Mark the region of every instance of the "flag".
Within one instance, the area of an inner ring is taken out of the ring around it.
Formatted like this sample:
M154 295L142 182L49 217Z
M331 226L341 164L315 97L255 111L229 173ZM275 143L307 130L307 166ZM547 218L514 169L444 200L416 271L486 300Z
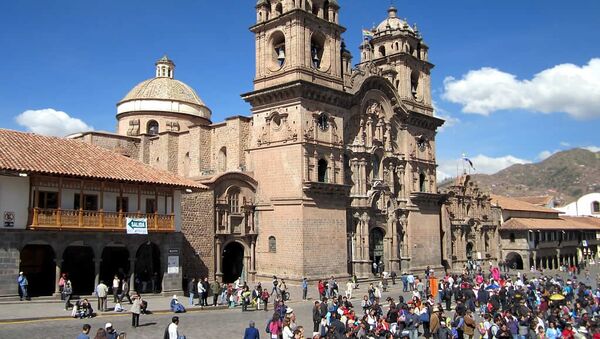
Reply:
M369 38L373 38L374 36L373 32L367 29L363 29L362 32L363 37Z
M465 161L469 163L470 167L474 170L475 170L473 163L469 158L465 157L463 157L463 161Z

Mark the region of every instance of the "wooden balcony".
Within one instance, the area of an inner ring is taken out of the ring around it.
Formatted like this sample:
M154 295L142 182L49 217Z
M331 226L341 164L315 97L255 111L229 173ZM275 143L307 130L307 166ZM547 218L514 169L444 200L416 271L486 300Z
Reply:
M147 218L149 232L175 232L175 220L173 214L165 215L157 214L114 212L79 210L51 209L34 208L30 210L30 219L31 223L28 229L37 230L65 230L88 231L111 231L126 232L126 218Z

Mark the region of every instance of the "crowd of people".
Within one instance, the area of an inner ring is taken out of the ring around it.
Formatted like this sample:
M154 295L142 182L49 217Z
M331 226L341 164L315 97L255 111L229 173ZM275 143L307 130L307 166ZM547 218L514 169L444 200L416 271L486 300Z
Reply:
M377 284L371 284L359 304L354 305L346 295L342 296L335 293L335 288L325 295L319 280L318 289L322 299L315 301L312 314L313 326L313 338L402 338L415 339L421 337L438 339L491 338L522 339L551 339L600 338L600 290L591 288L589 281L580 281L573 273L566 279L556 276L537 275L529 277L521 273L511 276L497 266L490 266L486 273L480 266L460 274L446 274L439 280L428 268L422 278L409 274L402 274L403 290L409 293L409 297L404 297L380 299L384 278Z

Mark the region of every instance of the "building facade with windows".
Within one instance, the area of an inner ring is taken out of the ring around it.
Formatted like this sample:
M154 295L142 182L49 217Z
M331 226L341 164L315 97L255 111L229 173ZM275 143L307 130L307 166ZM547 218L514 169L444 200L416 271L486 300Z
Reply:
M72 280L74 294L91 295L100 279L108 283L116 275L131 282L132 289L141 292L164 292L181 290L182 273L180 259L183 246L181 203L182 190L201 191L207 188L195 182L178 177L169 172L157 170L134 160L96 146L77 141L0 129L0 212L3 217L0 258L0 296L16 295L15 280L19 271L23 271L29 280L30 295L37 296L58 293L58 281L61 273L67 273ZM127 234L128 218L147 222L147 235Z
M352 67L352 56L341 39L345 29L340 23L340 7L337 1L259 0L255 6L257 22L250 28L255 37L256 70L253 89L241 97L252 106L250 117L236 116L219 123L211 122L211 111L190 87L175 79L175 64L166 57L157 61L155 76L135 86L117 105L117 133L88 132L73 137L119 152L154 167L186 177L209 187L208 191L182 196L182 218L203 214L203 223L181 227L189 246L184 253L184 270L188 276L215 276L226 281L259 279L275 275L298 280L302 278L317 279L325 275L366 277L370 275L373 262L383 265L385 270L420 270L429 265L442 267L440 206L443 197L436 192L435 130L444 122L433 116L430 81L433 65L429 62L428 47L417 28L400 19L396 8L390 7L384 20L371 32L373 38L362 41L359 65Z
M443 228L442 240L443 246L443 255L445 266L456 271L460 271L470 262L477 262L486 264L490 262L497 263L500 258L500 236L499 232L501 209L496 206L492 206L490 194L482 191L474 180L468 175L464 175L457 178L453 184L442 191L446 197L441 212Z
M580 197L577 200L566 205L565 206L555 207L555 209L568 216L589 216L593 217L600 218L600 193L590 193Z
M526 269L533 267L540 269L558 269L560 265L575 265L584 261L589 262L598 260L598 245L600 245L600 222L598 218L561 216L557 210L531 204L514 198L492 195L491 204L501 209L500 231L501 247L501 257L512 267L519 269Z

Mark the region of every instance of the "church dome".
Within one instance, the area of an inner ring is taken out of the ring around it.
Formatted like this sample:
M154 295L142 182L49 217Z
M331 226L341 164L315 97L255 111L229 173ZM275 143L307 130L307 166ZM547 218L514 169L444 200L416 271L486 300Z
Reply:
M174 79L174 70L175 64L165 56L156 62L156 76L141 82L128 92L126 96L117 103L117 114L145 111L152 111L187 114L201 117L210 120L211 112L193 89L188 85L178 80Z
M376 28L375 33L378 34L383 34L387 32L396 31L408 31L414 33L413 28L411 28L409 24L405 21L397 17L397 9L392 5L388 10L388 17L379 24Z
M120 102L120 103L131 100L148 99L173 100L201 106L206 106L203 102L191 87L181 81L165 77L158 77L154 78L148 79L136 85Z

